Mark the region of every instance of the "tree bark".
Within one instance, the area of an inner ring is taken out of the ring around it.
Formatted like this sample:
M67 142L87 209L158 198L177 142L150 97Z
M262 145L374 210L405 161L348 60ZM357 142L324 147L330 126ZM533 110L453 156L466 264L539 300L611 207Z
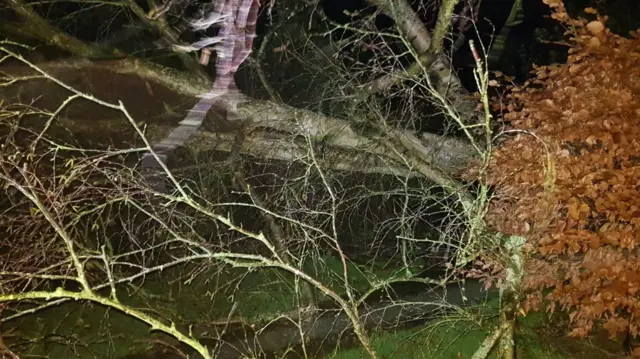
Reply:
M411 172L404 163L400 164L393 162L399 160L397 154L392 154L384 144L385 139L375 135L369 137L360 134L353 130L348 121L323 115L309 110L296 108L277 102L253 99L236 92L233 100L236 113L239 118L249 121L251 127L263 129L263 133L248 136L243 143L244 153L267 158L283 160L292 160L307 154L306 142L294 138L308 136L318 142L322 142L327 149L327 164L332 163L331 168L354 172L426 176L416 168ZM415 134L411 130L389 130L387 139L392 138L406 150L410 150L428 167L445 175L453 177L459 176L477 158L477 153L467 141L458 138L441 136L429 133ZM208 91L211 83L186 73L139 60L123 59L119 60L93 62L86 60L71 62L41 64L41 68L46 71L64 68L88 69L93 68L107 70L120 74L134 75L142 79L152 81L182 95L197 96ZM233 141L233 136L222 133L214 133L203 130L200 135L188 141L189 145L202 150L211 149L230 151Z
M527 240L523 237L519 236L508 236L504 245L504 247L508 256L507 260L506 277L503 284L500 289L500 326L504 328L504 332L500 339L499 348L503 359L515 359L516 355L515 331L516 327L518 306L521 300L521 295L522 283L524 275L524 259L523 246Z
M162 37L172 45L181 45L178 34L173 30L167 22L164 16L160 16L154 19L148 16L140 6L133 0L125 0L129 8L145 25L159 33ZM185 67L187 69L203 79L208 79L209 77L203 68L195 58L187 53L178 52L177 55Z
M111 56L124 57L128 55L115 48L109 48L93 44L89 44L74 37L61 30L57 27L50 24L34 11L30 5L21 0L4 0L23 22L21 23L13 23L5 21L0 22L0 30L27 39L38 40L86 59L97 59ZM150 19L144 11L133 1L129 0L122 3L123 7L128 8L146 25L157 32L172 45L180 44L178 36L170 27L164 18ZM203 79L207 79L209 77L195 58L185 53L177 53L177 55L187 69Z
M410 152L412 156L411 165L424 176L446 187L458 187L449 177L456 175L474 159L476 155L465 142L452 139L443 139L427 134L419 137L408 131L392 130L382 136L364 136L354 131L347 121L327 117L308 111L270 102L250 99L243 95L234 98L231 105L240 117L251 122L252 126L275 130L297 135L309 136L318 141L323 141L333 147L353 149L403 162L407 162L402 153ZM134 74L161 84L179 93L198 96L209 91L211 85L208 80L198 76L181 74L176 71L135 59L126 59L109 63L109 70L120 73ZM14 10L24 19L35 26L32 35L44 40L46 33L52 34L56 45L71 51L86 58L95 57L99 50L72 37L49 25L28 6L19 0L4 0L9 2ZM397 20L403 34L408 37L418 53L426 53L432 45L429 32L408 3L404 0L394 4L385 0L370 0L375 4L381 7ZM462 116L472 116L467 98L458 96L459 82L446 63L439 56L432 68L442 68L436 63L441 63L446 73L439 73L443 87L439 90L453 95L456 100L451 103ZM93 63L78 61L72 66L86 66ZM446 27L443 22L446 16L442 15L439 28ZM447 7L443 7L444 14L452 12ZM137 12L137 16L144 18L146 14ZM448 0L446 5L456 0Z
M383 76L364 86L363 90L366 95L386 90L401 81L427 72L436 77L438 81L434 84L433 89L454 108L464 122L473 124L475 117L475 102L463 86L456 74L450 66L448 60L442 53L442 42L449 28L453 9L459 0L447 0L442 2L433 39L430 33L411 6L406 0L369 0L370 3L381 8L383 12L393 19L398 26L400 32L412 45L414 50L417 54L417 61L407 69L397 73L393 73Z
M95 45L90 45L62 31L58 28L51 25L36 13L30 5L20 0L5 0L1 2L5 2L18 16L23 21L20 23L13 23L6 21L0 21L0 29L4 32L14 34L27 39L39 40L49 45L54 46L78 56L86 58L96 58L108 56L123 56L124 54L114 49L108 50Z

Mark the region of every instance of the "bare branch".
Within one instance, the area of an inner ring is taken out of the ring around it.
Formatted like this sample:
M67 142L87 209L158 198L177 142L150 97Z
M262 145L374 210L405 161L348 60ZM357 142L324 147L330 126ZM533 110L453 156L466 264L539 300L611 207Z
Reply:
M460 117L471 123L475 123L475 103L463 87L455 72L451 68L448 61L442 54L442 42L450 26L453 10L459 0L447 0L442 3L439 12L435 35L433 38L410 5L406 0L395 1L383 0L369 0L373 4L380 7L384 12L395 20L403 36L412 46L415 53L415 62L407 69L385 75L361 87L364 93L360 96L365 96L384 91L401 82L419 76L435 75L439 80L434 86L435 91L450 102L452 107L459 113Z

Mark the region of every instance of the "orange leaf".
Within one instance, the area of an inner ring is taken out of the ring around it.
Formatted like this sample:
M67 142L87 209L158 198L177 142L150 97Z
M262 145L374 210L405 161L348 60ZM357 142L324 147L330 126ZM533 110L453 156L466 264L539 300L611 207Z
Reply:
M579 204L574 202L568 206L568 217L574 220L579 220L580 218L580 211Z

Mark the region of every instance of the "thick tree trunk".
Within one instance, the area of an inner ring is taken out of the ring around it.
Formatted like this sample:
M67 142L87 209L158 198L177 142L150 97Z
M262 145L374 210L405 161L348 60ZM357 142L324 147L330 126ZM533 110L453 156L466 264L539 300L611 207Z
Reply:
M265 129L262 133L255 132L243 141L243 153L266 158L288 161L304 156L308 150L304 136L309 136L314 142L322 143L327 152L325 158L330 168L348 171L402 175L412 174L404 163L397 163L398 157L386 148L383 139L376 136L366 137L354 131L346 120L326 116L309 110L296 108L276 102L254 99L235 92L235 110L238 117L251 123L251 127ZM387 134L396 140L404 148L401 153L407 149L414 153L430 169L419 170L415 167L413 175L430 177L424 173L429 170L434 171L434 176L459 176L477 157L477 153L469 143L462 139L439 136L431 133L415 134L410 131L394 130ZM47 71L69 68L84 69L94 68L107 70L120 74L135 75L141 79L151 81L164 86L177 93L196 97L208 91L212 84L189 74L139 60L124 59L120 60L93 62L85 60L71 62L42 64L40 67ZM188 145L200 150L215 149L230 151L233 143L233 135L202 130L200 135L189 140Z
M273 320L269 319L266 326L242 324L234 325L221 340L202 340L208 347L213 349L219 358L235 358L254 357L258 353L269 353L278 357L291 350L299 350L304 344L311 353L321 347L332 348L337 344L349 346L353 341L348 339L354 327L351 320L342 310L316 310L308 319L298 313L286 313ZM422 293L404 296L394 301L384 299L375 303L359 305L359 320L365 330L393 330L402 324L406 329L419 326L446 315L448 307L473 305L482 301L489 294L483 290L480 282L468 280L464 283L452 283L445 286L435 286ZM192 328L196 337L201 330L212 332L211 328ZM191 354L192 350L183 347L184 352Z
M5 0L0 3L6 3L16 14L21 19L21 23L15 23L4 20L0 21L0 31L20 37L24 39L35 40L39 40L46 44L57 47L74 55L86 58L96 58L108 56L122 56L123 54L114 49L105 49L95 45L90 45L68 34L56 27L51 25L36 13L30 5L20 0Z

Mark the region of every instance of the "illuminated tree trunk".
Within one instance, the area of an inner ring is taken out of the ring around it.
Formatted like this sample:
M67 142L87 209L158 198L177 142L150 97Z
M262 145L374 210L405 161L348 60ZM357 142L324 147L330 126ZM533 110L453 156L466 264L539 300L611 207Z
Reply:
M505 329L500 341L500 349L503 359L514 359L516 346L515 339L515 332L518 307L521 300L521 290L524 273L524 267L523 246L526 240L523 236L509 236L504 246L507 256L506 278L500 290L500 327Z
M506 276L499 292L500 298L500 310L498 327L489 335L474 354L471 359L484 359L488 357L490 353L497 348L502 359L515 359L516 350L515 333L517 318L518 307L521 300L521 290L524 273L524 263L523 246L526 240L523 236L511 236L506 238L503 247L505 251L506 269Z

